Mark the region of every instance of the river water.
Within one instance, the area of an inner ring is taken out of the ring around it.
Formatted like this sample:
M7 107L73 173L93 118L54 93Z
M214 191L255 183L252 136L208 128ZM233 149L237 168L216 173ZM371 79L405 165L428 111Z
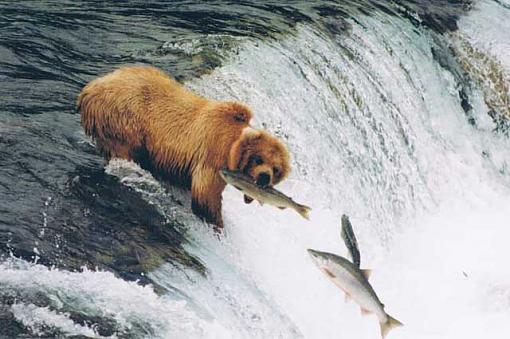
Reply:
M356 304L344 302L344 296L313 264L305 250L310 248L348 255L340 237L340 215L349 214L360 245L362 267L373 268L371 282L389 313L406 325L390 333L388 338L508 338L510 334L510 271L507 260L510 255L510 146L508 120L510 116L510 1L362 1L225 2L163 1L147 2L52 1L0 2L0 337L222 338L378 338L380 329L374 316L362 317ZM74 107L77 94L88 81L119 66L136 63L152 64L165 70L193 90L209 98L242 100L255 110L254 125L280 137L291 150L293 172L278 188L313 208L309 222L290 211L243 203L241 194L229 186L224 193L225 234L219 238L190 212L189 194L158 182L135 164L118 159L106 164L83 133Z

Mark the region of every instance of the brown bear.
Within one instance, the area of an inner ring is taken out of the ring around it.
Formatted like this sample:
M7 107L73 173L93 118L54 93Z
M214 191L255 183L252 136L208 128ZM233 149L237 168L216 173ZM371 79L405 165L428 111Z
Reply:
M81 122L86 134L92 137L101 153L108 159L116 157L135 161L158 177L175 184L184 184L191 192L193 212L206 221L215 224L217 230L223 228L221 209L222 192L227 185L219 175L219 170L226 167L232 170L239 170L253 178L256 183L262 186L272 186L286 177L290 170L288 150L280 141L266 132L252 128L249 124L252 114L251 110L241 103L209 100L193 93L158 69L150 66L130 66L121 68L88 83L79 95L76 106L81 113ZM251 199L245 196L245 202L250 203Z

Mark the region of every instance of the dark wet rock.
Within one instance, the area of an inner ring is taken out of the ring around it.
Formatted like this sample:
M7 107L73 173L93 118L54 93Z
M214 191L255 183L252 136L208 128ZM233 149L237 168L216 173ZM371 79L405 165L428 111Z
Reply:
M395 7L399 14L409 19L416 27L425 27L439 33L443 33L457 30L458 28L457 23L461 15L465 14L469 10L471 9L473 0L442 0L420 1L404 1L400 0L395 2L398 6Z
M470 96L472 92L472 81L468 74L466 73L458 59L455 57L455 53L448 41L442 36L433 36L432 39L434 44L431 48L432 56L439 65L453 76L457 84L460 104L466 115L467 120L471 125L476 127L477 123L475 118L473 115L473 107L470 101Z
M467 114L472 111L473 108L469 101L469 97L463 87L459 91L459 97L461 100L461 106L466 114ZM470 122L473 126L474 124L475 123L470 121Z
M510 89L507 80L507 75L501 63L489 54L484 51L478 49L469 42L466 38L459 34L452 35L452 45L451 50L452 54L463 73L465 78L483 95L484 102L488 108L487 114L491 117L495 125L494 131L505 135L509 135L510 129Z
M98 334L102 336L110 336L114 335L119 338L139 338L142 333L149 336L154 335L154 331L153 326L142 319L135 319L127 326L118 323L113 314L108 314L93 312L87 308L77 307L73 298L68 298L58 297L39 290L29 288L24 289L6 285L0 287L0 338L31 338L35 337L52 338L86 338L83 336L71 336L59 329L42 322L36 322L34 328L27 327L15 317L12 308L17 304L22 304L26 307L31 308L44 308L53 313L60 315L73 321L76 325L92 329Z
M496 131L505 135L509 135L510 133L510 117L506 114L495 108L491 108L487 113L493 120L495 122L496 126Z
M105 317L93 316L82 313L73 312L69 314L69 318L77 324L91 328L94 328L97 333L102 336L111 336L117 333L119 327L116 321L112 319Z
M11 311L11 307L15 300L13 297L7 297L0 294L0 338L26 338L31 335L30 331L17 321Z
M350 19L356 21L359 15L366 15L370 16L380 12L393 16L400 16L406 18L415 26L430 29L438 33L443 33L457 30L457 20L471 8L472 4L472 0L441 0L419 1L408 1L400 0L392 2L386 1L367 0L363 1L344 1L340 2L323 4L319 3L312 6L312 13L316 12L316 16L312 16L316 22L325 22L324 26L328 30L335 31L335 34L348 31L349 27L343 23L340 19ZM333 18L337 18L337 22L332 21Z
M332 35L342 35L351 31L352 27L352 26L349 22L342 18L326 18L322 20L321 21L322 25L324 28L326 32L328 32Z
M149 282L146 274L166 261L202 270L201 263L183 251L181 245L184 239L179 230L185 227L176 220L169 221L157 211L156 207L143 200L139 193L119 183L117 179L104 173L102 168L82 168L72 174L65 190L53 197L51 201L40 213L45 213L35 231L17 232L11 229L11 235L1 243L10 245L3 247L4 252L10 251L16 256L32 261L37 257L38 262L71 270L76 270L83 266L110 270L129 280L137 279L145 283Z
M69 270L77 270L83 266L111 271L129 280L138 280L142 283L151 283L146 274L164 262L191 267L203 272L204 268L201 263L183 250L182 244L186 241L182 233L185 227L182 223L163 214L141 197L139 193L119 183L118 179L105 173L103 169L103 160L94 154L81 154L79 158L83 165L76 165L75 145L68 144L67 140L34 128L13 127L10 131L4 132L0 141L0 193L2 200L0 207L0 254L7 256L11 255L46 265Z

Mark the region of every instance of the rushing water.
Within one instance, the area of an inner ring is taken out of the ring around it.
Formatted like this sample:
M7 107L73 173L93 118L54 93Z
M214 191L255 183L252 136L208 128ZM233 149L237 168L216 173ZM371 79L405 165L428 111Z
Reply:
M289 1L285 6L274 2L154 2L108 3L100 2L0 2L0 336L156 338L377 338L379 329L375 317L361 317L357 304L344 302L342 293L317 270L306 253L307 247L347 255L340 237L340 215L349 214L360 244L362 266L373 268L372 283L390 314L406 324L388 335L392 338L506 338L510 337L510 272L508 268L510 225L510 144L507 119L510 115L510 4L509 0L468 2L448 1L392 2L369 0L333 2ZM118 159L105 164L83 133L74 106L76 95L87 81L122 64L145 62L162 68L205 97L245 101L255 112L254 124L279 136L291 150L293 173L279 188L313 207L310 223L291 211L243 203L241 193L229 187L224 193L225 234L219 238L190 212L188 193L160 184L135 164Z

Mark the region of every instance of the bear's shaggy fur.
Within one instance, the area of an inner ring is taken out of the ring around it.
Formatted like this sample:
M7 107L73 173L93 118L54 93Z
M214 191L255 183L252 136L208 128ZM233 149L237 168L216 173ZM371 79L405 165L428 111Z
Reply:
M84 87L77 100L78 109L81 113L81 122L86 134L93 138L97 147L107 159L116 157L135 161L158 176L175 184L186 183L191 190L193 212L219 228L224 227L221 212L221 195L226 185L219 175L219 170L226 167L232 170L239 170L249 175L261 185L274 185L286 177L290 170L288 151L282 143L267 132L253 129L248 125L253 114L248 107L240 103L208 100L193 93L158 69L147 66L124 67L92 81ZM251 200L245 196L246 203Z

